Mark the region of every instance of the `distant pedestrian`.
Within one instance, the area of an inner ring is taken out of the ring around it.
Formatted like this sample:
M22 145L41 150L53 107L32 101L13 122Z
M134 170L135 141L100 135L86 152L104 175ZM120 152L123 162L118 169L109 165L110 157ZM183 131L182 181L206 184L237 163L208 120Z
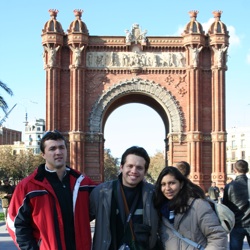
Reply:
M215 200L213 201L218 201L219 195L220 192L218 187L216 186L216 182L212 182L212 186L210 187L209 187L208 191L210 199Z
M13 191L14 193L14 189L10 184L9 180L6 176L3 180L3 185L0 186L0 197L2 201L2 206L4 214L5 223L7 223L7 217L9 205L12 197Z
M228 176L226 183L227 184L231 183L233 180L233 178L229 177Z
M249 202L248 183L248 179L247 174L249 170L248 163L243 160L238 160L235 164L234 171L236 175L235 180L226 185L224 192L223 203L227 206L234 212L235 216L235 225L233 229L230 233L230 250L238 250L242 249L245 236L247 237L248 243L250 247L250 207Z
M220 191L219 194L218 202L221 203L223 203L224 189L222 186L219 190Z
M185 161L181 161L177 163L176 166L181 173L186 177L188 177L190 174L191 168L189 163Z

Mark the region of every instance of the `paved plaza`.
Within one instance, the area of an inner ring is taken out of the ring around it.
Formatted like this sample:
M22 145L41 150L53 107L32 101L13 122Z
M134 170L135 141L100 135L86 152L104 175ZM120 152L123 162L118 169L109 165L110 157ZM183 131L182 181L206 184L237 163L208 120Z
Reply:
M0 250L16 250L18 249L13 242L7 231L5 226L5 222L1 221L0 222ZM246 250L250 250L246 241L245 240L243 249ZM94 223L91 223L91 230L93 234L94 227ZM0 206L0 212L2 212L2 208Z

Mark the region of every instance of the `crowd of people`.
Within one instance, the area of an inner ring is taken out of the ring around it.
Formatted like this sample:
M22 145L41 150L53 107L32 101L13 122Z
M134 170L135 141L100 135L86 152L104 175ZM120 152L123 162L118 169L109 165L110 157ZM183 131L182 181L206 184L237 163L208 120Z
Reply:
M189 179L191 168L187 162L182 161L173 166L167 166L163 168L159 175L155 185L148 183L145 178L150 166L150 158L147 152L143 147L133 146L125 150L122 156L120 166L120 172L117 179L99 184L92 181L89 177L70 167L66 164L67 156L67 145L65 139L61 133L55 130L46 132L40 141L40 147L45 163L39 166L34 172L24 179L14 189L8 186L8 179L4 179L4 185L0 186L0 193L2 200L2 205L7 200L5 211L7 227L9 233L19 249L46 250L56 249L61 250L159 250L185 249L192 250L198 249L215 250L228 249L228 240L227 233L221 225L219 218L207 200L208 195L214 202L223 203L235 213L235 224L230 233L230 250L241 250L245 235L250 245L250 210L247 173L249 169L247 161L241 160L237 161L235 165L236 179L220 189L213 183L206 193ZM94 234L91 238L90 221L95 220Z

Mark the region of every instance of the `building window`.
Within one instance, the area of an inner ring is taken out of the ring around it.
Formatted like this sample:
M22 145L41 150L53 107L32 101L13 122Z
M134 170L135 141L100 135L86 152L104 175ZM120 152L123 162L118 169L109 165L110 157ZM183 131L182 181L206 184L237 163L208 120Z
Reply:
M29 145L32 145L32 142L33 140L31 135L29 135Z
M245 148L247 146L245 144L245 140L243 138L241 141L241 148Z
M234 164L231 164L231 173L233 173L234 169Z
M245 157L245 151L241 151L241 159L243 159L244 161Z
M232 144L232 149L235 149L236 147L236 143L233 139Z
M232 160L235 160L235 152L232 152L232 158L231 156Z

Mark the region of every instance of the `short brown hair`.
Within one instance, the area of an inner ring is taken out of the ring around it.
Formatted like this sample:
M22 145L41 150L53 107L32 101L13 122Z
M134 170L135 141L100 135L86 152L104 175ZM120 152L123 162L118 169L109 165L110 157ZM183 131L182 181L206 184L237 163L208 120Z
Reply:
M190 165L188 165L190 164L184 161L181 161L177 163L176 166L181 173L185 176L187 177L190 173L191 169Z
M249 163L244 160L239 160L237 161L236 161L235 165L235 169L240 173L244 173L244 174L248 173L249 169L248 164Z

